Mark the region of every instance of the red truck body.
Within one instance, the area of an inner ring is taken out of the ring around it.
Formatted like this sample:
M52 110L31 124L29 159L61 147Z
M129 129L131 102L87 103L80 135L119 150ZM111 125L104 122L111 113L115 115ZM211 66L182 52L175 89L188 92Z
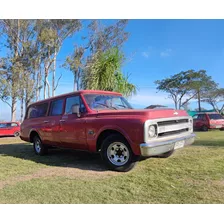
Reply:
M0 136L19 136L20 130L20 126L19 122L0 122Z
M83 90L66 94L40 101L29 106L27 110L25 119L21 125L21 139L29 142L33 142L36 135L40 140L37 146L53 146L83 150L87 150L91 152L97 152L102 150L103 144L109 142L111 136L118 139L123 138L117 144L117 149L112 148L110 153L106 156L111 156L112 160L116 157L118 161L122 161L118 158L123 157L122 162L133 153L133 157L142 156L146 157L163 154L176 148L175 142L181 142L180 147L190 144L194 141L193 127L192 120L185 111L181 110L167 109L148 109L136 110L131 108L120 93L104 91L90 90ZM148 127L149 124L154 134L153 141L149 141L147 133ZM96 109L89 103L91 97L97 105ZM116 155L112 154L114 149L117 153ZM115 162L117 168L120 164ZM106 105L107 100L110 104ZM78 111L76 110L78 105Z

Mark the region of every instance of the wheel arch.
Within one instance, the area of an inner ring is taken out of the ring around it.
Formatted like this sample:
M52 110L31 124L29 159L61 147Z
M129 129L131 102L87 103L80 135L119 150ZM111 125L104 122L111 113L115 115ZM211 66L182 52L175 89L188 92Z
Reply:
M128 144L131 150L133 151L130 143L128 138L120 131L115 129L111 129L111 128L109 129L105 129L102 131L100 133L97 138L96 145L96 151L100 151L100 148L104 139L111 135L116 134L121 136Z
M29 140L32 144L33 142L33 140L34 136L38 135L36 136L40 137L39 133L35 130L32 130L29 135Z

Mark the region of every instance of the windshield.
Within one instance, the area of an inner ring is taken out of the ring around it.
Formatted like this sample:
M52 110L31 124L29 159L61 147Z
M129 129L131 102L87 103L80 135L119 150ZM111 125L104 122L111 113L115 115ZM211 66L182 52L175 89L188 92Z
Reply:
M125 98L121 96L101 94L85 94L84 97L89 107L93 110L109 110L126 109L132 109L132 107Z
M215 120L224 119L220 114L210 114L208 115L211 120Z

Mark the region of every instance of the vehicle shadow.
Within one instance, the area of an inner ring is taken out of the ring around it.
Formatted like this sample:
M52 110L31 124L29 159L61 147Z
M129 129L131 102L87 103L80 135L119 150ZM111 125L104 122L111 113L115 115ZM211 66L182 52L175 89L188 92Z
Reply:
M212 140L214 141L204 140L197 140L192 144L195 146L209 146L220 147L224 147L224 140L220 141L221 140L217 141Z
M49 150L48 154L44 156L39 156L34 153L33 147L31 144L27 143L14 144L12 143L13 144L8 144L0 145L0 155L5 156L9 156L22 159L25 160L30 160L39 163L45 164L49 166L67 167L76 168L84 170L89 170L102 172L103 171L107 171L107 170L102 161L99 154L95 154L83 151L81 151L65 149L54 148Z

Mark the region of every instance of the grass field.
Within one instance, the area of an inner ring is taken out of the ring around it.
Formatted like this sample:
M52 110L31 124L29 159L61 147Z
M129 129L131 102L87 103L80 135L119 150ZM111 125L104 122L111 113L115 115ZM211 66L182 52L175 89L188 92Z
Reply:
M48 155L43 157L37 156L33 153L32 145L23 142L18 138L0 138L0 203L220 203L224 204L224 132L219 131L197 132L197 139L194 145L177 151L170 158L164 159L152 158L139 162L132 172L124 173L119 173L106 170L103 165L98 155L92 155L87 153L68 150L52 149Z

